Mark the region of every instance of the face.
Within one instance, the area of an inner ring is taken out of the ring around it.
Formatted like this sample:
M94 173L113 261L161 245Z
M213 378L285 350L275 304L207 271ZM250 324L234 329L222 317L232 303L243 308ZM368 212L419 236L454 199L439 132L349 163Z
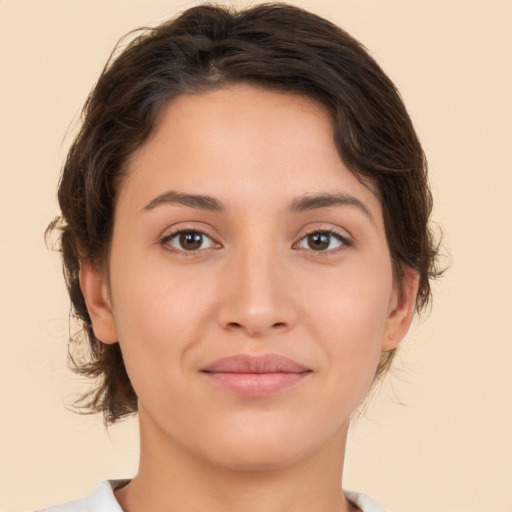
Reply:
M97 337L107 344L119 341L129 376L138 396L140 421L147 431L157 432L161 442L176 446L201 459L230 468L273 468L315 453L323 446L341 450L350 416L366 394L372 382L382 350L392 349L405 335L413 311L414 283L408 292L396 290L379 200L369 187L363 186L342 162L334 146L331 123L322 108L303 97L258 89L248 85L236 85L209 92L178 97L166 108L150 139L131 159L119 191L108 271L108 285L102 274L83 264L81 280Z

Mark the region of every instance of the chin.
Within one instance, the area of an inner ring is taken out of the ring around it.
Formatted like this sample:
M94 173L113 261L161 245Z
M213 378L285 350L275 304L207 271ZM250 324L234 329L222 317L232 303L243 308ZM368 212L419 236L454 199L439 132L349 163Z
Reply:
M262 428L250 428L235 435L217 437L218 442L213 446L206 447L207 458L216 465L232 470L257 472L278 469L291 465L305 458L319 448L310 441L316 437L296 429L292 433L289 428L275 430Z
M229 450L221 454L217 453L210 455L210 462L228 470L247 472L265 472L273 470L277 470L290 465L301 459L303 455L302 450L281 450L277 451L265 446L262 450L259 446L249 446L241 450L237 449Z

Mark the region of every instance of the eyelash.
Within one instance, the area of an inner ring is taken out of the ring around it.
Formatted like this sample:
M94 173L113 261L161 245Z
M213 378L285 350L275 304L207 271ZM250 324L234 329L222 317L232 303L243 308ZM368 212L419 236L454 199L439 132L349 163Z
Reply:
M316 235L319 234L323 235L327 235L336 239L340 242L339 246L333 249L327 250L315 250L311 248L305 249L315 254L315 256L327 256L338 253L344 250L352 245L352 242L346 237L342 235L336 231L332 229L317 229L309 232L302 236L300 241L293 245L297 245L312 235Z
M158 243L163 246L169 251L179 253L185 256L194 256L201 252L209 250L215 246L221 246L212 237L200 229L182 228L162 237ZM344 250L353 244L350 240L336 231L331 229L316 229L305 234L292 246L300 250L307 250L318 256L326 256L334 254ZM199 248L190 250L183 249L170 246L170 242L180 236L187 234L196 234L205 237L211 241L212 246L204 249ZM323 235L327 235L336 239L340 242L339 246L333 249L327 250L317 250L310 248L302 248L297 246L303 241L306 240L309 236L318 234Z
M194 256L203 251L208 250L215 246L220 246L220 244L213 239L210 235L199 229L186 228L182 228L162 237L159 243L167 250L186 256ZM212 246L205 249L200 249L188 250L181 248L172 247L170 244L171 240L178 238L182 235L187 235L185 234L190 234L199 235L203 237L202 244L205 237L211 241Z

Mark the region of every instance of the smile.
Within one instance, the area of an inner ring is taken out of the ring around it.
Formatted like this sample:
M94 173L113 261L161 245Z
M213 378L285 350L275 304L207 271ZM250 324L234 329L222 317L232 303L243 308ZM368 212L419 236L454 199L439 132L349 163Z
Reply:
M239 355L220 359L202 369L201 372L208 378L224 389L239 395L253 397L261 397L275 394L300 382L311 374L312 370L288 358L274 354L268 354L261 356L250 356L241 354Z

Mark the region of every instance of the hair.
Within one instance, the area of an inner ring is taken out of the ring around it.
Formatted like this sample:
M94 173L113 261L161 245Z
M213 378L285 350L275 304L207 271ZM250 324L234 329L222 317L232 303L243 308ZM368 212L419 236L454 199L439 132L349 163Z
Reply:
M332 120L334 139L341 159L360 181L371 185L381 200L386 233L396 282L402 286L406 272L414 271L420 278L415 310L422 311L431 299L430 281L440 273L436 270L437 245L428 224L433 200L428 186L426 159L405 107L394 85L362 45L338 26L314 14L288 4L272 3L241 10L223 6L203 5L194 7L153 28L146 28L115 56L111 56L83 108L81 128L70 148L60 179L58 198L62 214L49 225L47 233L58 230L65 277L71 300L72 313L82 328L71 337L69 354L72 368L79 374L94 379L96 384L75 404L83 412L102 412L107 425L138 411L137 397L126 372L119 344L105 344L95 337L79 281L80 261L88 261L100 270L105 266L111 241L117 193L128 158L148 139L164 106L179 95L199 93L237 83L246 83L276 91L305 96L322 105ZM376 380L388 370L395 353L383 352L376 374Z

